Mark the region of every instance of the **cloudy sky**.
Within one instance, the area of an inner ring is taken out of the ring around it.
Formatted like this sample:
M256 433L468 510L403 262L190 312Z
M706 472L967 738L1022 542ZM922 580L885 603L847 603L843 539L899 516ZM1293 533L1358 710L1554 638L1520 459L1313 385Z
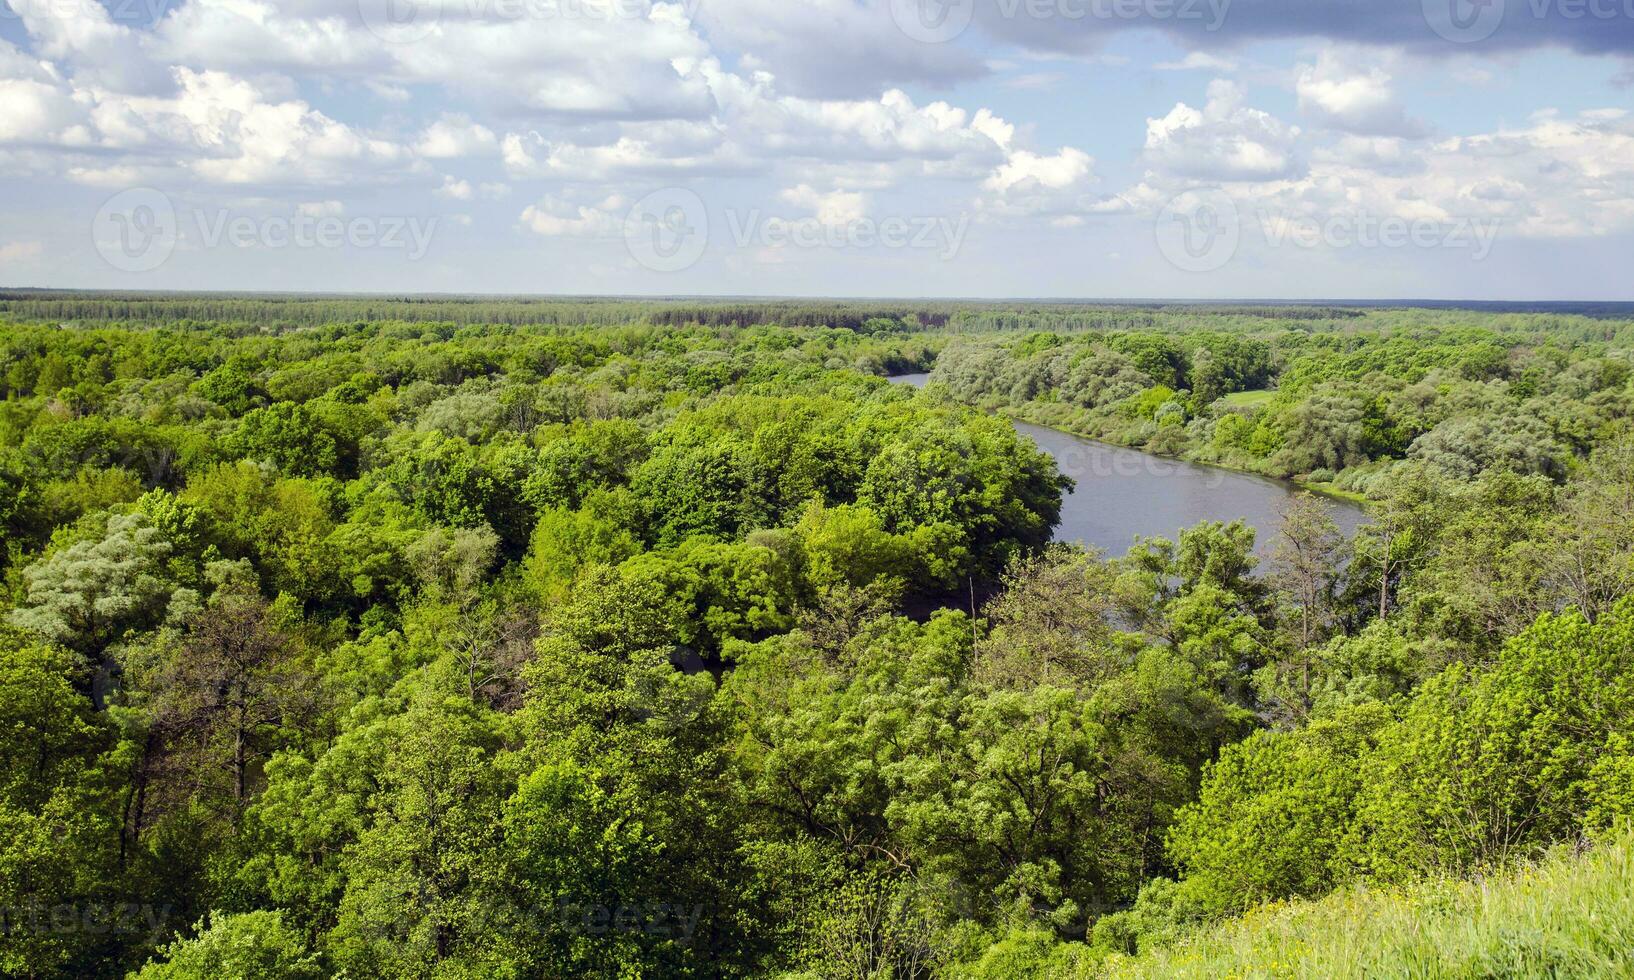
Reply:
M1036 297L1634 299L1634 0L391 0L0 0L0 285L156 289Z

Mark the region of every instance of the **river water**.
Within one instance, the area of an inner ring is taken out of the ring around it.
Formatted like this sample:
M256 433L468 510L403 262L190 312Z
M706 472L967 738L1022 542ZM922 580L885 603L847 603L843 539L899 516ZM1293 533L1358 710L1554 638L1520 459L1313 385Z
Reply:
M1240 518L1258 531L1256 551L1262 558L1271 554L1283 511L1297 495L1309 493L1292 483L1168 458L1088 440L1064 432L1017 421L1014 427L1054 458L1061 472L1075 480L1076 488L1065 496L1055 539L1096 547L1115 557L1125 554L1136 535L1174 538L1180 530L1206 520L1230 521ZM1362 509L1349 502L1323 497L1340 529L1348 538L1365 519ZM922 388L929 375L912 373L889 380Z

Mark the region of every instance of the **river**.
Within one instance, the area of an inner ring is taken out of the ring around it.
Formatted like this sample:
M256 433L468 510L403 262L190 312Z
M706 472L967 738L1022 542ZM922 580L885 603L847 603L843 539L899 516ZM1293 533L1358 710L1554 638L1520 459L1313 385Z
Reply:
M1283 510L1296 495L1309 492L1292 483L1169 458L1102 443L1026 422L1013 422L1015 428L1055 459L1060 471L1074 480L1077 487L1065 496L1055 539L1096 547L1115 557L1126 553L1136 535L1174 538L1178 531L1206 520L1229 521L1240 518L1258 531L1256 551L1262 558L1271 554ZM1348 537L1366 520L1362 509L1351 502L1322 497L1341 531ZM891 377L891 382L923 387L929 377L925 373Z

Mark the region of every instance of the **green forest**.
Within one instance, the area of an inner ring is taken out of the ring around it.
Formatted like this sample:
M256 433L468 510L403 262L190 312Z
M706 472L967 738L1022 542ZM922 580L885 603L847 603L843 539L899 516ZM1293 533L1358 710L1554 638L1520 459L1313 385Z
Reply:
M734 978L870 980L1220 976L1626 976L1634 921L1634 322L1605 316L1431 308L77 294L0 292L0 974L25 978ZM1010 420L1303 484L1276 527L1251 527L1228 515L1109 554L1054 539L1070 480ZM1362 502L1366 522L1344 536L1317 494ZM887 379L929 372L922 390Z

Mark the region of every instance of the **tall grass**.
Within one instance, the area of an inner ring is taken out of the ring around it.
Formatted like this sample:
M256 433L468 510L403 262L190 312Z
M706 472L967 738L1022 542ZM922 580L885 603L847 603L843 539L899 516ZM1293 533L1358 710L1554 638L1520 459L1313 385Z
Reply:
M1398 890L1355 888L1316 901L1268 905L1239 920L1199 933L1179 945L1133 957L1116 956L1099 964L1108 978L1576 978L1634 977L1634 836L1623 836L1582 855L1561 853L1539 863L1483 880L1429 882Z

